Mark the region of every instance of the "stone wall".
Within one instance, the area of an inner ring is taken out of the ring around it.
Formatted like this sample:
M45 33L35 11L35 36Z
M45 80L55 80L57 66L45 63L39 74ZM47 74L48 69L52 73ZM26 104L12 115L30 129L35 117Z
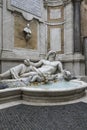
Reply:
M74 31L73 20L73 11L74 13L72 0L58 0L41 0L41 13L39 7L37 8L39 12L35 12L34 8L32 8L30 13L30 9L26 11L25 5L28 8L27 3L22 7L22 3L18 5L14 3L16 2L15 1L20 3L20 1L20 0L0 0L0 29L1 27L0 31L0 49L2 53L1 52L0 58L1 72L3 72L12 67L22 62L25 58L29 58L33 60L38 60L45 57L48 51L50 50L54 50L57 52L57 56L56 60L60 60L63 64L64 65L64 69L71 71L73 75L83 75L85 74L85 70L84 57L82 54L74 54L73 50L74 46L73 29ZM87 16L83 16L87 13L84 13L86 7L83 1L81 8L82 12L82 33L81 37L83 38L87 33L86 26L86 20ZM32 37L27 43L23 34L23 30L27 23L31 24L30 25L30 28L32 32ZM39 6L34 2L40 2L39 0L35 0L33 1L35 6ZM3 1L3 7L2 9L2 5L1 1ZM15 4L15 6L12 6L12 4ZM21 0L23 3L24 1L25 0ZM29 7L33 6L33 4Z
M2 1L0 0L0 51L1 53L2 41Z

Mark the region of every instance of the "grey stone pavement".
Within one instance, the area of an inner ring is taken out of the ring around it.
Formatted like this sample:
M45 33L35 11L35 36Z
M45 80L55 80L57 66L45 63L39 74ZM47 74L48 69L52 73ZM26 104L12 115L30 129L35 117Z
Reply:
M44 106L40 106L24 104L17 104L14 106L13 106L6 108L0 110L0 130L87 130L87 103L81 102L77 102L77 103L62 105Z

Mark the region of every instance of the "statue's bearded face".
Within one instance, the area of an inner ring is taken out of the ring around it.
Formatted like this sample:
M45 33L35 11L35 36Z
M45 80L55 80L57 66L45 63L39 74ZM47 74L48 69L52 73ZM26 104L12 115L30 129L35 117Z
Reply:
M50 61L54 61L56 56L56 54L55 53L51 53L49 56L48 60Z
M25 65L30 66L30 60L29 59L25 59L24 62Z

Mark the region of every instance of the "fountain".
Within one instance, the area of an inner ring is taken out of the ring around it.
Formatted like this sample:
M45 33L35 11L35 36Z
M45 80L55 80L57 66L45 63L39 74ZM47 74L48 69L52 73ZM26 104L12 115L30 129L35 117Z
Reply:
M0 97L1 97L0 101L12 100L16 100L21 99L28 101L43 102L54 102L67 101L79 98L85 95L85 90L87 87L87 83L84 82L77 79L73 79L71 74L70 72L63 69L62 64L60 61L55 61L56 55L57 54L53 51L49 51L47 56L46 59L43 59L39 61L36 63L32 62L28 59L24 60L24 63L14 67L7 71L1 74L0 75L0 80L1 78L0 85L2 89L4 85L5 86L4 89L0 90Z

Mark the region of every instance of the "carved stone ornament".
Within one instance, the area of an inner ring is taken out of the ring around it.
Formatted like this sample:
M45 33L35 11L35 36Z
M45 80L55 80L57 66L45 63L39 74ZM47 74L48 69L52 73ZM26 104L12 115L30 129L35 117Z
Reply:
M44 0L44 7L51 6L55 6L64 4L63 3L63 1L61 0Z

